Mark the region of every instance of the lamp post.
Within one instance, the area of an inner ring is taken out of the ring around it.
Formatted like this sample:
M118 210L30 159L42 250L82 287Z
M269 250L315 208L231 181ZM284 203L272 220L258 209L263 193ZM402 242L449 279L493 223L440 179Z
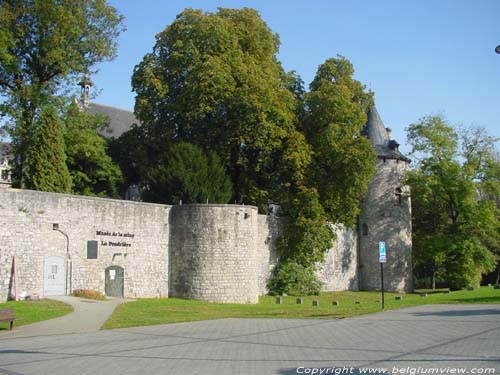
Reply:
M59 224L57 223L53 223L53 230L59 232L65 236L67 244L66 249L67 264L66 271L66 295L70 295L72 291L72 265L70 253L69 248L69 236L63 231L59 228ZM69 272L69 276L68 278L68 274Z

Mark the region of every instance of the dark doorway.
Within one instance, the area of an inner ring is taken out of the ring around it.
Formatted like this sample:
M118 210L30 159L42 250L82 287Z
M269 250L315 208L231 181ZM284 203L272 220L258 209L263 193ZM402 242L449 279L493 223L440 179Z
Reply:
M105 292L106 296L113 297L123 298L124 292L123 294L124 286L124 269L119 266L111 266L105 269Z

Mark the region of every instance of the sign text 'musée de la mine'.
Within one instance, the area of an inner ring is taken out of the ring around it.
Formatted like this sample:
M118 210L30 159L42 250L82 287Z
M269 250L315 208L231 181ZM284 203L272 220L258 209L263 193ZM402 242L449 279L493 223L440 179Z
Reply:
M125 232L125 233L121 232L111 231L97 230L96 232L96 236L106 236L122 238L124 239L129 238L133 238L135 237L134 233ZM101 240L100 243L101 246L105 246L126 247L130 247L133 245L129 243L121 240L115 241L109 241Z

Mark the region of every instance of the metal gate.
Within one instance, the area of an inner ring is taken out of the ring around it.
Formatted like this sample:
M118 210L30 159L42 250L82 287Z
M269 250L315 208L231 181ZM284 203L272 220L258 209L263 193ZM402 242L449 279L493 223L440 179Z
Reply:
M44 263L44 296L52 296L65 295L65 275L64 258L56 256L50 256L45 258Z
M105 295L112 297L116 297L123 298L124 282L124 269L119 266L111 266L105 269Z

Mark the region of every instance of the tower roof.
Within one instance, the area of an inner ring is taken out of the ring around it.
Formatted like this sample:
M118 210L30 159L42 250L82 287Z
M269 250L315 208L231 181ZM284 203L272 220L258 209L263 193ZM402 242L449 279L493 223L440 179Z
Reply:
M409 162L411 160L398 151L399 143L391 139L390 133L384 124L375 106L372 106L367 113L367 122L363 130L363 134L366 135L374 147L378 157L392 159L404 160Z
M369 139L374 147L387 145L390 140L388 133L377 110L375 106L369 109L367 116L367 122L364 130Z

